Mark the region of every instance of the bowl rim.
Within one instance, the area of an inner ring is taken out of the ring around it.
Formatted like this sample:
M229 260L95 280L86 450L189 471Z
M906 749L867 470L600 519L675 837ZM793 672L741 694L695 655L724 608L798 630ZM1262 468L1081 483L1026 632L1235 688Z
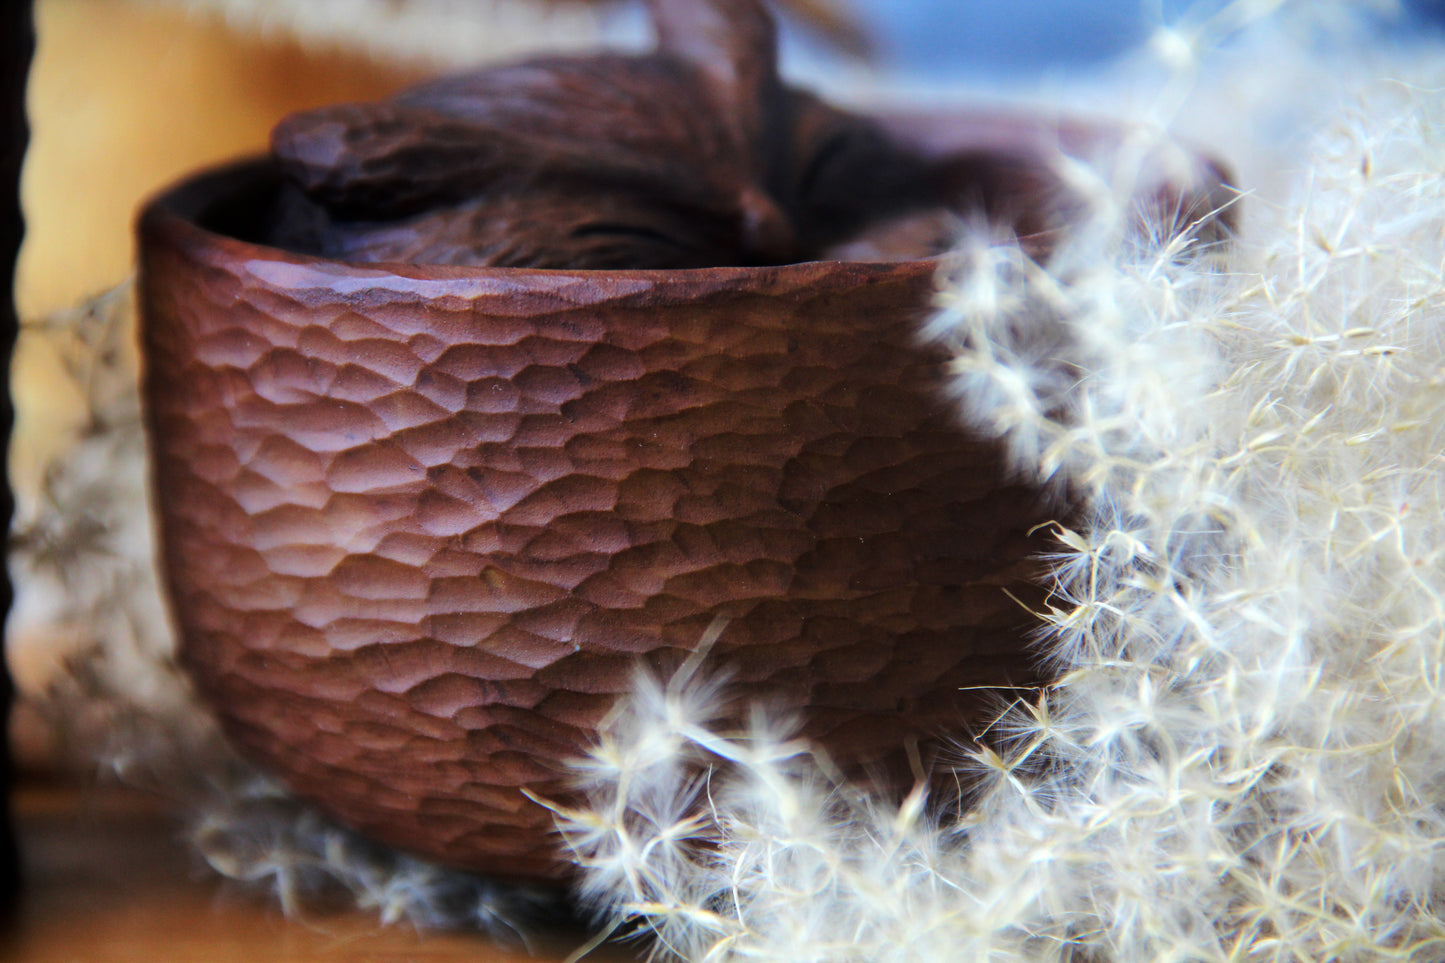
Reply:
M333 286L355 293L358 289L397 287L387 281L400 282L408 294L473 297L490 294L531 292L567 297L567 290L585 286L590 299L634 296L660 304L712 294L778 294L806 289L817 295L835 289L840 293L863 284L890 281L930 283L946 260L946 253L913 260L871 261L815 260L772 265L732 265L678 269L606 269L513 267L378 261L366 262L327 258L244 239L204 226L206 215L218 205L237 202L238 196L265 188L279 176L268 156L254 155L200 170L171 185L145 203L137 220L138 251L144 276L148 258L161 250L179 251L188 261L244 263L247 274L272 276L280 286L311 288Z
M872 280L936 277L954 256L948 250L921 258L865 260L815 259L772 265L722 265L688 268L546 268L443 264L428 262L346 260L302 252L243 238L204 225L215 208L268 194L282 181L280 171L268 155L255 153L201 168L158 190L143 203L135 221L141 257L155 246L184 249L190 257L289 265L292 269L322 278L348 279L354 284L396 277L420 285L488 281L509 289L555 290L581 283L622 293L646 289L665 301L668 290L697 294L708 289L773 293L806 285L831 287L830 278L842 289ZM1039 159L1049 152L1088 156L1120 149L1141 124L996 104L984 105L941 105L933 108L876 106L864 112L891 134L910 142L928 160L975 157L1003 160ZM1174 163L1144 164L1154 175L1143 177L1135 192L1167 190L1184 195L1228 183L1228 170L1206 151L1159 134L1156 152L1171 151ZM1070 228L1072 220L1056 231L1014 237L1030 256L1047 253L1059 231Z

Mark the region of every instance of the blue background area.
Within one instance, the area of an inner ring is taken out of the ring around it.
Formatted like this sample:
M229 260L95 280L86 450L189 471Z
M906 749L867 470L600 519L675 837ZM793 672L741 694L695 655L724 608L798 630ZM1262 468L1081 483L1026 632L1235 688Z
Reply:
M846 0L847 4L866 25L875 47L875 67L890 76L921 81L1025 80L1045 72L1052 76L1066 75L1106 64L1147 40L1154 29L1190 13L1202 15L1223 5L1223 0L921 0ZM1439 25L1445 24L1445 0L1405 0L1410 15L1389 27L1377 22L1377 29L1403 40L1428 36L1444 37ZM784 50L806 58L820 54L815 42L784 24ZM1374 28L1364 32L1379 36Z
M850 0L860 16L869 20L881 68L929 78L981 76L1030 72L1048 64L1050 69L1087 66L1112 58L1146 39L1151 28L1141 4L1117 0L1017 0L1013 2L969 2L965 0Z

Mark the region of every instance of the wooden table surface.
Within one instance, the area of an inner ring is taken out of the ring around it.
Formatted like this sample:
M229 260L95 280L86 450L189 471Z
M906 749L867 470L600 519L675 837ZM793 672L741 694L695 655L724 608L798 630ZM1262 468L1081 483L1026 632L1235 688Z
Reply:
M563 960L585 943L587 935L578 929L537 934L527 947L504 947L477 933L419 933L405 924L382 928L374 914L342 913L289 921L268 901L210 876L178 839L180 824L149 796L125 790L24 786L15 795L16 819L24 860L26 889L14 929L0 947L0 959L40 963L307 963L400 963L404 961L498 963ZM620 963L642 956L635 947L608 947L587 956L588 963Z

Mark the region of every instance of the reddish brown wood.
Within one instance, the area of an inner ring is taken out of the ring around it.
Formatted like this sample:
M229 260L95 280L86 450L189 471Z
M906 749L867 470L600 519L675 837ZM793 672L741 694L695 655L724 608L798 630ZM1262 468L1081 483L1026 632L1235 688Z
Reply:
M786 263L817 258L881 218L946 207L938 171L885 135L874 121L831 108L809 94L789 88L777 76L774 24L761 0L651 0L660 43L652 55L544 59L442 79L381 103L340 105L294 115L276 127L272 151L295 190L288 192L271 238L278 246L352 260L569 268L682 268Z
M578 272L354 265L269 250L205 230L209 206L244 208L266 172L252 164L197 180L148 210L141 229L147 397L168 582L191 672L239 746L343 821L387 842L454 864L508 876L558 873L550 816L520 793L564 794L568 759L580 754L638 665L674 665L719 614L730 619L713 659L736 674L740 696L806 706L806 728L849 764L880 760L909 738L976 718L982 702L964 686L1022 684L1035 678L1021 642L1029 620L1003 589L1023 590L1030 526L1048 516L1035 491L1007 482L995 448L963 434L938 390L943 357L918 347L915 321L930 299L934 263L816 264L674 272Z
M889 773L907 741L963 732L998 704L978 688L1035 682L1025 643L1030 618L1008 593L1033 598L1030 528L1059 511L1005 472L998 448L963 431L942 390L946 357L919 343L918 322L931 301L943 212L979 210L1041 249L1070 209L1048 165L1054 149L1108 141L1098 129L976 114L876 121L839 114L757 70L772 28L755 16L750 29L698 44L700 24L663 21L658 56L546 62L447 81L384 105L332 108L278 130L279 167L259 160L191 179L150 205L140 223L145 388L166 574L187 666L237 746L338 819L380 840L458 866L519 878L565 877L549 813L523 793L566 797L570 769L641 664L662 672L690 653L717 618L727 623L709 658L734 676L738 697L798 707L804 730L850 769ZM1199 184L1159 187L1182 212L1207 203L1217 185L1202 163ZM860 260L717 267L816 255L843 241ZM279 234L311 254L271 246Z

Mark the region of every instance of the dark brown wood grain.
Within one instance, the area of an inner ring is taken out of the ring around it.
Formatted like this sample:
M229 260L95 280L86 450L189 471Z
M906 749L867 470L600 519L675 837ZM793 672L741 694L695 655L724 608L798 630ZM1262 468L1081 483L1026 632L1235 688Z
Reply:
M542 59L438 80L381 103L340 105L297 114L277 125L272 150L295 191L288 192L271 239L279 246L351 260L568 268L681 268L786 263L817 258L880 220L948 206L937 172L866 118L833 109L813 96L786 86L777 75L775 26L762 0L651 0L659 47L651 54Z
M756 2L656 2L661 47L653 55L546 60L440 81L382 104L333 107L282 123L272 158L238 164L183 183L145 209L140 230L144 388L166 577L187 667L237 746L339 820L384 842L457 866L517 878L566 878L549 812L528 795L567 799L578 759L641 667L665 674L721 624L709 662L731 676L737 700L786 706L843 768L909 789L908 749L976 726L998 707L999 690L1039 681L1028 651L1039 523L1067 510L1008 472L999 445L966 432L945 393L946 355L917 334L931 301L948 217L983 217L1042 257L1072 208L1051 164L1061 148L1086 155L1120 140L1118 131L980 112L869 119L840 113L776 80L770 22ZM1140 191L1176 213L1208 209L1220 183L1202 160L1191 179L1145 178Z
M995 708L999 688L1037 681L1027 644L1031 620L1009 596L1037 600L1030 527L1064 510L1011 478L995 445L964 432L941 389L945 358L916 337L940 264L934 259L675 270L555 270L345 262L252 243L282 179L266 160L195 177L147 207L140 228L145 393L166 576L187 666L238 747L339 819L378 839L450 864L517 878L566 876L547 812L523 792L566 797L576 759L640 665L662 672L688 654L718 617L727 621L712 664L733 674L739 699L796 706L807 733L854 770L888 773L907 742L967 731ZM1028 211L1033 181L1008 178L1004 159L1102 135L1089 129L967 113L890 123L929 157L955 156L1014 213ZM1217 185L1209 179L1176 194L1181 210L1200 205Z
M263 248L224 236L222 213L275 177L253 164L196 181L148 210L141 232L147 399L167 576L190 671L240 747L341 820L381 840L456 865L511 876L563 873L548 812L522 794L566 797L576 759L641 664L659 672L681 661L719 616L727 621L712 661L734 675L738 696L804 709L805 729L847 765L884 769L905 743L977 718L985 704L971 687L1034 682L1024 642L1030 619L1004 590L1027 594L1031 527L1051 514L1038 492L1009 480L996 447L962 432L940 389L944 357L917 345L916 322L930 299L935 263L822 263L690 271L577 271L350 264Z

